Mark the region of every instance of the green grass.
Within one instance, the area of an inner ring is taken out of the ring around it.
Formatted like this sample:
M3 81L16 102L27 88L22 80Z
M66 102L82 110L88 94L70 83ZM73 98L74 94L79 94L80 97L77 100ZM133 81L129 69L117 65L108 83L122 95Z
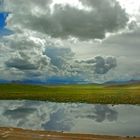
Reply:
M88 85L72 85L56 86L34 85L11 84L0 84L0 99L3 100L9 99L10 100L15 99L13 100L19 99L38 100L44 100L56 102L78 102L93 103L112 104L140 104L140 84L122 85L107 86L103 85L96 85L92 84Z

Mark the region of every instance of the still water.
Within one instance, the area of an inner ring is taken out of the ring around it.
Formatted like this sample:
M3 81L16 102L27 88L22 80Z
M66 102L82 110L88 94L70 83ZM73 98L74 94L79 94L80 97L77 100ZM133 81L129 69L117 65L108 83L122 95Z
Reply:
M91 104L77 103L56 103L40 101L28 101L24 100L20 101L13 101L3 100L5 101L0 101L0 127L16 127L29 129L40 130L45 130L62 131L78 133L87 133L111 135L118 135L127 136L125 135L134 136L140 136L140 106L138 105L114 105L116 106L108 105Z

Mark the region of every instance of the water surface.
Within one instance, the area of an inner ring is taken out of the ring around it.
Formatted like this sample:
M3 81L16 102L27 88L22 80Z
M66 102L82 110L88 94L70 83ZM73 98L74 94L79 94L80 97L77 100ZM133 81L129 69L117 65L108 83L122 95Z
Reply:
M16 127L29 129L40 130L45 130L62 131L78 133L86 133L112 135L116 135L127 136L125 135L134 136L140 136L140 106L138 105L114 105L116 106L108 105L101 105L97 104L93 105L91 104L77 103L56 103L40 101L28 101L24 100L20 101L13 101L3 100L5 101L0 101L0 126L3 127Z

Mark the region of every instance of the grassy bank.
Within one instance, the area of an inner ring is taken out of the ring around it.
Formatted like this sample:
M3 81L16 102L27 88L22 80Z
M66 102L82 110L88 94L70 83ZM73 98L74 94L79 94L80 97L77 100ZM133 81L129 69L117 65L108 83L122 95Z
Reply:
M106 85L93 85L95 84L87 85L73 85L57 86L33 85L12 84L11 84L0 84L0 98L1 100L10 99L19 99L38 100L46 100L56 102L78 102L93 103L112 104L140 104L140 84L117 85L112 86Z

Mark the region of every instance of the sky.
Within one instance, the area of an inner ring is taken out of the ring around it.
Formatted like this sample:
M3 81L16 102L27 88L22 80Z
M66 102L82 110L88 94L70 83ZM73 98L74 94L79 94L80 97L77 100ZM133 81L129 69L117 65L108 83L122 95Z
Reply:
M26 1L22 0L1 0L0 3L0 81L16 81L52 83L67 83L65 84L74 83L102 83L112 81L119 81L140 80L140 38L139 40L140 32L140 1L136 0L73 0L69 1L65 0L30 0Z

